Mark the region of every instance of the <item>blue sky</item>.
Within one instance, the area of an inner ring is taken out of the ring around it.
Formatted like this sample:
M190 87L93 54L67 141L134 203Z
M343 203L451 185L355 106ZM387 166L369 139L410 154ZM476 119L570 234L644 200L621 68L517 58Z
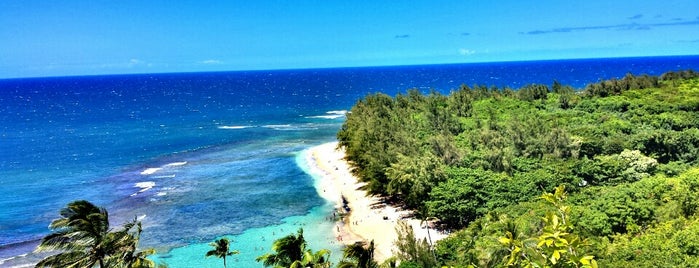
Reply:
M0 78L77 75L309 68L482 62L554 59L699 54L699 0L598 1L523 1L519 0L481 1L413 1L403 0L381 1L290 0L285 1L247 0L212 1L74 0L59 1L1 0L0 8Z

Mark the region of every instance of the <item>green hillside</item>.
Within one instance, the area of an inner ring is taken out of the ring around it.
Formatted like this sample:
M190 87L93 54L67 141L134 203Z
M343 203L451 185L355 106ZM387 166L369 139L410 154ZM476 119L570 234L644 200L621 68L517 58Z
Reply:
M379 93L367 96L355 104L337 137L360 179L366 182L369 191L389 198L421 213L423 218L439 218L442 228L454 232L450 237L439 242L436 247L438 261L443 265L458 267L476 266L483 267L546 265L553 267L579 267L591 262L583 256L593 256L601 267L699 267L699 226L696 214L699 202L699 77L694 71L669 72L659 77L627 75L623 78L597 82L577 91L556 82L551 85L529 85L516 90L481 86L463 86L446 96L434 91L425 95L415 89L393 97ZM556 231L569 236L555 243L542 242L546 234ZM559 186L556 198L551 197Z

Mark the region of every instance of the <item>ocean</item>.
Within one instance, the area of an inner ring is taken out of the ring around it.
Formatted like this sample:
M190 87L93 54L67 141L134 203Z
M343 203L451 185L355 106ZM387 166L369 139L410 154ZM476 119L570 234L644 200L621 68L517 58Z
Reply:
M48 224L57 217L60 209L73 200L86 199L110 211L113 229L137 216L143 223L142 247L155 247L159 252L155 258L173 267L219 267L221 259L204 257L209 242L224 235L232 239L232 248L242 252L228 261L235 267L261 267L253 259L269 250L273 240L302 228L313 249L327 248L333 250L333 259L338 260L342 253L332 234L333 223L326 220L334 205L321 198L314 186L319 177L309 173L303 153L310 147L334 140L348 109L366 94L380 92L392 95L413 88L426 92L433 90L447 94L462 84L518 87L534 83L550 85L554 80L580 88L591 82L623 76L627 73L659 75L668 70L699 69L699 56L621 58L410 66L259 71L8 79L0 80L0 230L0 267L28 266L42 257L31 253L43 236L49 233Z

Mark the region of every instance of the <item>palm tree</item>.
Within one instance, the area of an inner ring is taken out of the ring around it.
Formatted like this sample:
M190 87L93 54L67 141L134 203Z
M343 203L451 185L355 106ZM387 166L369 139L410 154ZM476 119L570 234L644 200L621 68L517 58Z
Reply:
M36 250L37 252L58 251L59 253L49 256L37 263L35 267L119 267L134 268L155 267L155 263L145 257L156 252L152 249L136 252L142 229L141 224L136 219L125 224L122 230L110 232L108 214L106 210L84 200L78 200L70 203L59 212L61 218L52 221L49 226L54 232L44 237Z
M303 230L302 228L298 230L297 235L291 234L274 241L272 249L277 254L267 254L257 257L255 261L262 262L265 267L272 266L290 267L295 261L302 261L303 259L307 244L303 236Z
M323 249L315 252L307 248L307 244L303 236L303 230L302 228L298 230L297 235L291 234L285 237L275 240L271 249L277 253L275 254L267 254L257 257L255 261L262 262L265 267L272 266L276 267L307 268L326 268L331 266L329 259L331 253L328 249Z
M338 265L338 268L376 268L380 265L374 260L374 249L375 251L374 241L372 240L367 247L366 242L356 242L355 244L349 245L343 249L344 254L343 259Z
M36 267L93 267L97 265L100 267L105 267L105 260L110 254L111 249L104 246L113 241L113 237L108 237L109 229L108 213L104 208L100 208L85 200L80 200L69 203L65 208L60 210L60 214L61 218L53 220L49 226L54 232L44 237L36 250L37 252L54 251L60 251L60 253L47 257L36 264Z
M434 259L436 260L436 254L434 251L434 245L433 245L430 233L430 221L435 220L437 219L434 217L430 217L429 214L427 206L423 206L417 211L416 216L420 221L421 228L423 224L425 224L430 250L432 254Z
M121 255L116 257L116 261L121 263L128 268L147 268L156 267L156 263L146 257L156 253L155 249L150 248L139 252L137 250L138 245L142 231L142 226L140 222L135 219L131 222L125 224L123 230L111 233L116 237L121 238L112 240L118 242L113 245L114 248L118 249ZM130 231L135 228L134 232Z
M307 249L304 253L304 256L301 261L294 261L290 266L290 268L300 268L304 267L311 268L328 268L331 266L331 262L329 260L331 251L326 249L322 249L314 253L311 249Z
M398 225L396 227L398 238L394 243L396 257L402 262L411 262L416 264L420 267L437 267L437 261L430 245L428 244L427 239L420 240L416 238L412 227L406 222L402 221L398 221Z
M209 251L206 253L206 257L213 256L215 256L223 259L223 262L224 268L226 267L226 256L230 256L232 255L239 254L239 250L230 251L229 247L230 243L228 239L224 237L224 238L219 239L209 244L210 246L214 247L214 249Z

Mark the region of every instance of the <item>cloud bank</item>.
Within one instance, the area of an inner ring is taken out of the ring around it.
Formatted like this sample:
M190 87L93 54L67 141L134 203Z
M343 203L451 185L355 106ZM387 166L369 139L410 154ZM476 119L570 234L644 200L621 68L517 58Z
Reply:
M542 30L536 30L525 32L520 32L520 34L537 35L543 34L560 33L564 33L584 31L593 30L648 30L654 27L667 27L678 26L695 25L699 25L699 18L689 21L677 21L661 23L630 23L611 25L590 26L572 27L567 27L557 28ZM637 17L635 16L630 18Z

